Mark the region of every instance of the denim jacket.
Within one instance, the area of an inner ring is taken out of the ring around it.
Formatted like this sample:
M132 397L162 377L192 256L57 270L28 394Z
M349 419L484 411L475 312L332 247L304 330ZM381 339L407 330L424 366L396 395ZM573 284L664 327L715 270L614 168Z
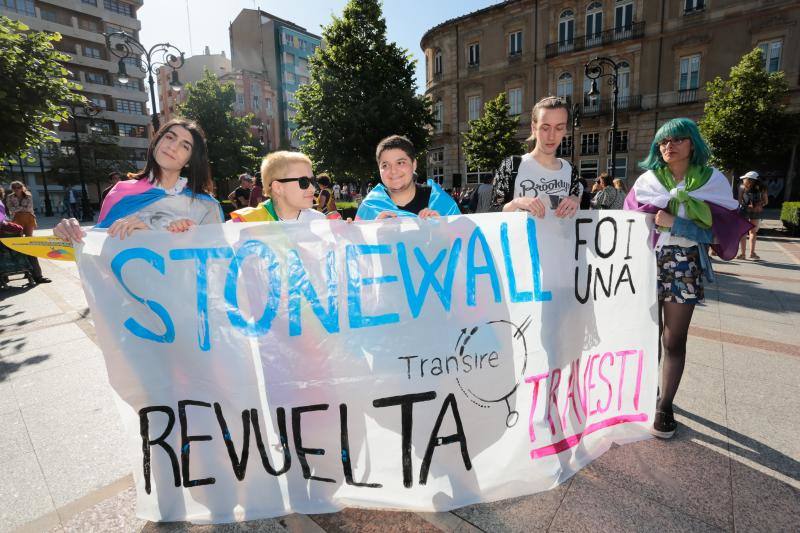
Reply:
M698 247L701 266L706 278L709 282L715 282L715 278L712 267L711 261L708 255L708 245L714 242L714 237L711 229L702 228L689 219L685 218L676 217L670 231L673 235L689 239L698 243Z

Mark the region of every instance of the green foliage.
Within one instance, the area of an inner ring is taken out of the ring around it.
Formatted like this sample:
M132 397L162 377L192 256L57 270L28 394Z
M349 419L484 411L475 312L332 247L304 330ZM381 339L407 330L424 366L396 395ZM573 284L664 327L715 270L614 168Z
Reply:
M252 172L259 162L259 149L249 127L252 121L252 115L241 117L234 116L233 109L236 97L233 83L221 84L217 78L206 69L203 78L194 84L187 84L185 89L188 93L185 103L178 108L180 114L199 123L206 134L212 177L218 181L233 178L245 171Z
M374 155L377 143L383 138L392 134L405 135L413 142L418 152L423 153L427 148L430 137L429 125L434 121L427 98L417 95L414 74L415 64L408 51L386 41L386 25L379 0L349 0L340 19L334 16L331 24L322 29L326 47L320 47L310 60L311 82L299 88L296 94L296 118L303 150L315 163L316 168L330 173L335 179L364 181L378 173Z
M798 121L796 116L786 113L784 102L788 93L788 87L783 72L767 73L763 66L763 58L761 50L757 48L743 56L739 63L733 67L727 80L718 77L706 85L708 96L703 118L699 124L701 131L711 147L713 164L737 175L748 169L761 168L770 160L784 156L797 138Z
M32 31L20 22L0 15L0 96L0 115L3 119L3 126L0 130L0 161L57 139L51 130L51 123L67 120L67 109L63 104L67 102L81 103L84 99L73 91L81 88L67 79L68 72L62 63L70 58L54 49L53 43L61 39L61 35Z
M496 98L486 103L483 116L470 122L470 130L463 135L463 148L468 168L476 170L493 170L499 167L501 163L507 156L525 153L525 144L516 139L518 128L519 116L509 116L510 107L507 101L505 92L501 92Z
M800 202L784 202L781 211L780 218L784 226L795 234L800 233Z

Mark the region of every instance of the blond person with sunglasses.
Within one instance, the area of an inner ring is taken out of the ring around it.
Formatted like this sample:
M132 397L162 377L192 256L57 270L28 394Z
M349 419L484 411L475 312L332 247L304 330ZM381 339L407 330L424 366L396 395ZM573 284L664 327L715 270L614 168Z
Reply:
M270 154L262 161L261 168L262 183L270 198L254 207L248 207L234 211L231 215L231 222L267 222L306 221L325 218L324 214L313 209L315 193L319 186L314 176L310 159L302 153L286 151L278 151Z

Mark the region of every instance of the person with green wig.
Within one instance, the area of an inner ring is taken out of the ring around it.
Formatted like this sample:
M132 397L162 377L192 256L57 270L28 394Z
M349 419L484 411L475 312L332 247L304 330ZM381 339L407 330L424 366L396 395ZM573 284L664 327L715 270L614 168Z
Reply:
M654 137L648 155L639 165L647 171L637 179L625 200L625 209L654 214L657 228L653 236L657 267L657 284L663 352L662 381L652 432L656 437L671 438L677 427L673 411L673 403L685 366L687 336L695 305L704 300L703 277L714 282L707 246L711 246L721 259L730 260L736 256L740 237L752 226L738 214L738 202L732 195L730 183L720 171L709 166L710 151L695 122L686 118L675 118L661 126Z

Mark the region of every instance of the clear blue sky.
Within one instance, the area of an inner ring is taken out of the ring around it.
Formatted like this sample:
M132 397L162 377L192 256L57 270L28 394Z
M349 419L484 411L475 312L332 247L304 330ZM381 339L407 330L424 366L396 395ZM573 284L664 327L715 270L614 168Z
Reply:
M160 42L169 42L177 46L189 56L203 53L204 46L209 46L213 54L224 50L230 58L228 26L241 10L258 8L298 24L313 33L321 35L321 26L330 23L332 15L340 16L348 0L295 0L291 1L263 0L145 0L138 13L142 26L140 40L148 47ZM383 0L383 7L388 39L409 50L417 60L417 84L419 93L424 90L424 58L419 46L422 35L430 28L444 21L500 2L500 0Z

